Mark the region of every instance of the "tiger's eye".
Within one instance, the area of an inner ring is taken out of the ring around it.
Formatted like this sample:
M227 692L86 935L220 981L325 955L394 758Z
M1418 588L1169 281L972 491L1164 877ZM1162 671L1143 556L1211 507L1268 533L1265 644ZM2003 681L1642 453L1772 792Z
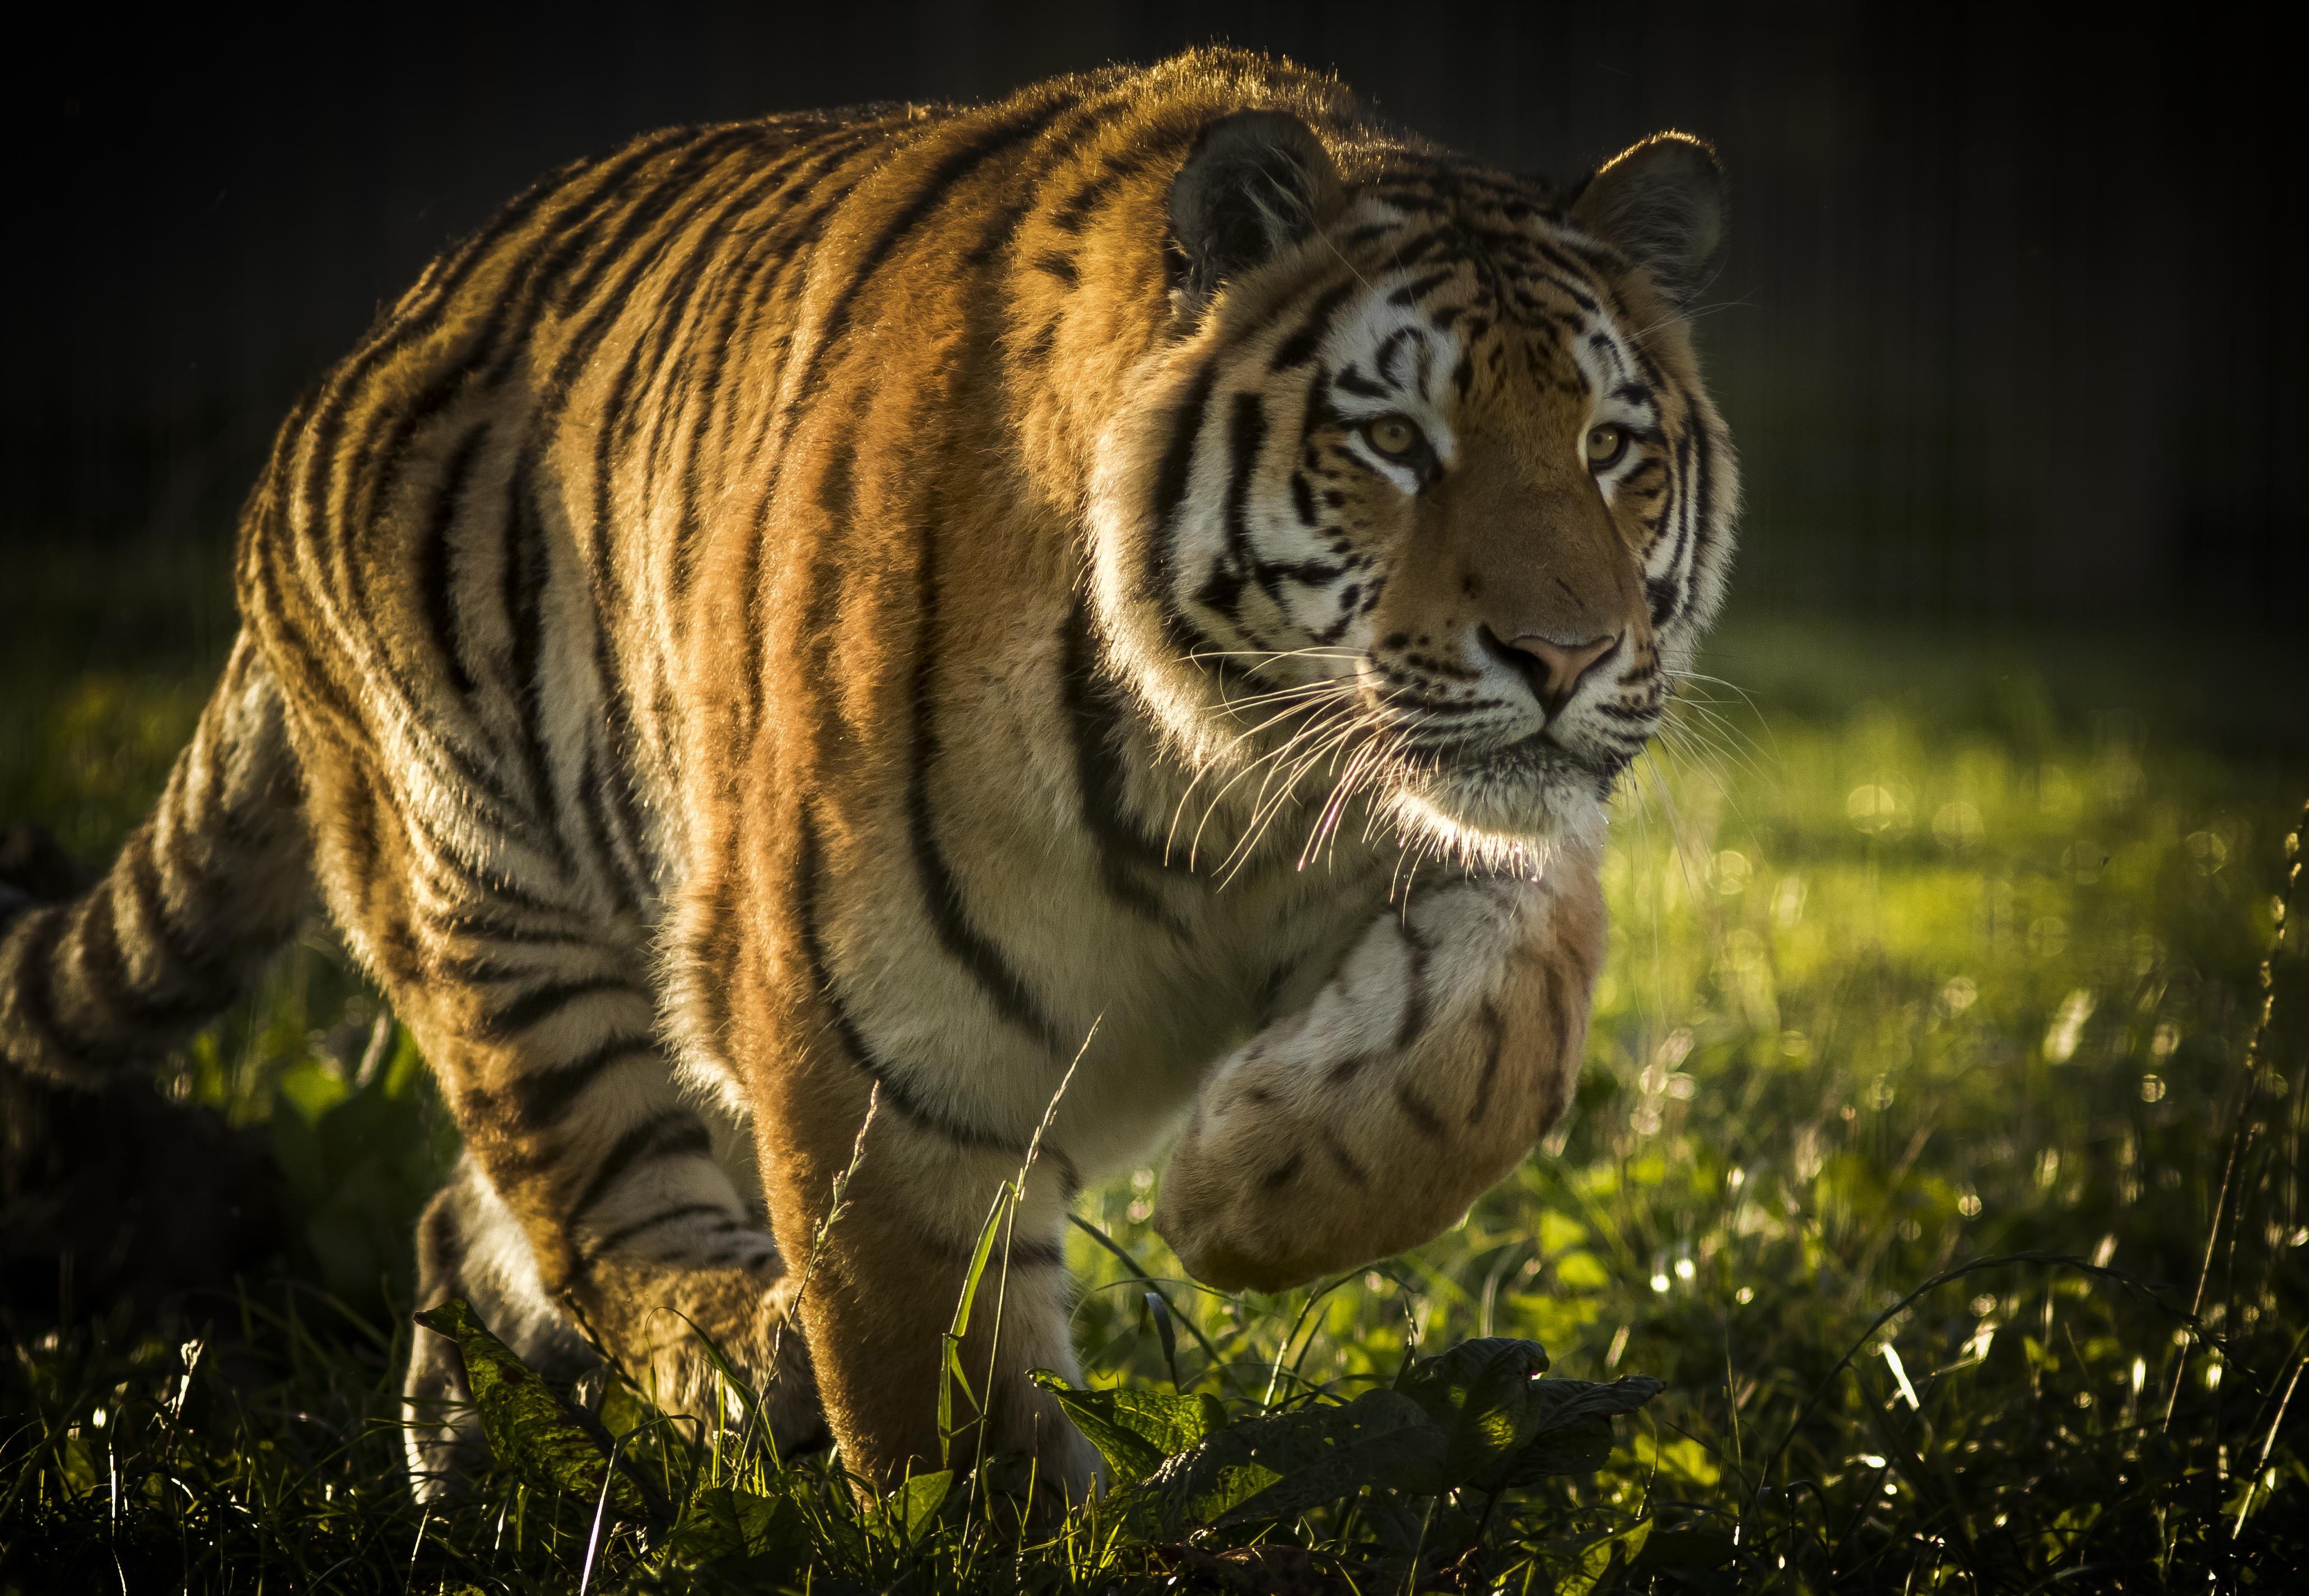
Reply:
M1591 428L1585 440L1586 458L1592 470L1603 470L1616 463L1628 448L1629 435L1623 427L1607 423Z
M1389 458L1401 459L1414 455L1420 449L1424 438L1417 426L1406 418L1397 414L1379 416L1367 423L1364 429L1366 437L1375 450Z

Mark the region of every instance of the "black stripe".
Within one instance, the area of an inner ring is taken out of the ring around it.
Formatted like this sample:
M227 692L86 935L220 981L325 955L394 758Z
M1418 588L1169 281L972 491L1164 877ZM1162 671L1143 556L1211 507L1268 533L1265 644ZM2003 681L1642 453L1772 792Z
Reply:
M474 427L455 445L435 492L433 512L420 555L420 579L429 627L445 666L453 690L461 697L471 693L473 682L464 659L454 597L455 556L453 541L455 522L473 466L489 430L485 425Z
M1066 1040L1005 953L976 926L957 878L938 840L932 782L941 749L934 707L938 643L938 588L935 554L939 518L934 513L925 516L920 556L912 709L913 735L907 798L909 838L924 901L942 948L968 971L996 1012L1055 1054L1069 1051Z
M495 1040L508 1040L542 1021L574 1001L603 991L622 990L638 997L644 996L621 976L598 975L564 982L550 983L530 991L503 1007L481 1016L475 1026L480 1036Z
M1005 1246L998 1247L994 1264L997 1268L1062 1268L1065 1263L1063 1244L1012 1239ZM974 1243L969 1251L974 1252Z
M550 555L534 503L532 483L538 444L533 440L523 452L508 480L502 599L509 640L509 693L535 818L534 837L566 867L569 856L558 823L558 800L545 742L544 604L550 576Z
M1144 597L1163 612L1176 641L1180 629L1195 635L1176 607L1175 591L1177 568L1174 521L1189 488L1195 455L1217 372L1215 363L1204 366L1172 418L1171 434L1156 479L1148 528Z
M621 762L611 760L612 768L605 773L593 748L589 747L582 763L575 791L579 819L599 876L607 883L619 910L628 914L638 914L642 888L636 867L629 863L628 850L612 838L603 800L603 789L622 785ZM633 746L627 738L614 738L617 746L629 748ZM597 636L606 636L606 628L597 627Z
M1394 369L1394 364L1402 349L1419 334L1414 326L1402 326L1388 336L1372 356L1372 365L1385 381L1400 388L1405 385Z
M820 846L814 819L805 811L800 823L799 935L811 986L825 1004L843 1050L881 1088L883 1100L911 1123L963 1146L1022 1154L1026 1145L956 1121L921 1101L867 1041L836 986L822 938L819 921Z
M572 1223L580 1220L604 1198L630 1170L640 1164L682 1156L704 1156L711 1152L711 1137L703 1123L685 1109L666 1109L631 1128L614 1143L567 1213Z
M649 1051L653 1046L648 1038L622 1033L615 1035L578 1058L527 1073L509 1082L505 1095L510 1099L517 1126L530 1130L550 1130L565 1117L575 1101L611 1065L621 1058Z
M1353 1156L1329 1126L1318 1126L1317 1136L1323 1151L1341 1174L1352 1184L1360 1186L1368 1186L1371 1178L1369 1173Z
M551 908L532 900L524 904L512 903L503 884L493 882L484 884L489 898L485 904L470 898L444 909L419 907L424 923L446 936L471 937L518 946L599 947L599 924L589 923L555 927L528 924L491 911L499 909L515 909L571 921L580 911ZM426 882L440 898L456 898L472 889L471 878L452 882L428 876Z
M1118 187L1120 181L1161 159L1159 152L1134 149L1126 152L1111 153L1103 158L1097 175L1085 181L1056 209L1051 219L1051 226L1068 234L1079 234L1087 227L1092 215Z
M188 936L171 917L160 879L161 866L157 851L157 841L150 826L135 833L115 869L116 876L124 864L143 919L149 919L165 956L164 973L197 990L221 995L217 1006L233 991L232 966L229 959L208 942L214 928L203 927L204 935L199 941ZM194 861L186 860L181 872L200 880Z
M1547 1001L1555 1016L1557 1033L1557 1067L1561 1069L1568 1066L1576 1072L1580 1061L1574 1051L1574 1034L1580 1017L1578 1010L1570 1000L1561 971L1552 960L1542 964L1545 980Z
M1702 545L1717 542L1718 530L1707 521L1713 512L1710 480L1713 463L1712 440L1690 393L1678 389L1689 436L1693 439L1698 462L1697 479L1691 493L1693 537L1679 613L1687 608L1697 590L1696 572Z
M1065 1263L1063 1244L1013 1238L1007 1246L998 1241L990 1256L990 1266L998 1277L1004 1268L1062 1268ZM962 1243L930 1231L917 1229L916 1238L925 1251L953 1261L965 1262L975 1256L976 1237Z
M160 979L176 991L172 996L155 988L139 987L123 958L115 901L108 883L82 904L77 939L83 972L91 962L102 969L103 1022L131 1035L117 1056L125 1058L134 1055L141 1044L152 1050L226 1006L238 992L236 973L222 958L212 958L188 970L174 953L167 954ZM168 942L165 910L155 903L149 915L161 927L164 947ZM90 1038L84 1043L91 1055L108 1052Z
M1325 291L1314 301L1302 323L1278 347L1270 363L1270 370L1277 373L1314 359L1336 315L1358 285L1360 280L1351 275Z
M436 1197L428 1206L419 1222L419 1253L426 1277L419 1285L433 1290L449 1289L454 1294L462 1289L462 1271L466 1251L465 1239L453 1190Z
M529 965L504 962L487 953L438 954L428 962L427 973L433 979L465 986L492 985L523 981L547 973Z
M1248 515L1250 487L1268 430L1261 395L1255 391L1236 394L1228 429L1229 472L1224 511L1227 555L1224 565L1230 569L1230 583L1221 584L1215 568L1209 586L1219 588L1228 599L1246 574L1256 574L1263 589L1280 601L1276 587L1251 542ZM1232 602L1213 603L1198 595L1209 607L1234 620L1235 617Z
M1100 680L1086 600L1078 598L1062 631L1061 678L1068 724L1072 732L1083 824L1097 851L1102 879L1109 893L1136 913L1180 934L1158 895L1134 870L1163 871L1166 850L1133 824L1123 762L1114 742L1121 708Z
M1425 1028L1428 1014L1426 979L1430 951L1424 940L1411 932L1406 926L1404 934L1410 965L1406 972L1406 998L1393 1043L1397 1053L1408 1050Z
M645 1219L629 1223L594 1238L587 1250L590 1257L597 1257L611 1252L645 1232L675 1221L706 1214L728 1215L728 1210L717 1204L703 1203L687 1203L662 1211Z
M1399 287L1389 295L1388 303L1397 307L1408 306L1420 298L1450 279L1455 273L1454 269L1448 268L1428 273Z
M1466 1124L1473 1125L1483 1123L1483 1112L1492 1100L1492 1081L1499 1078L1499 1055L1508 1040L1508 1028L1499 1021L1499 1007L1494 1007L1489 996L1483 999L1483 1074L1475 1077L1475 1100L1466 1112Z
M1395 1090L1395 1100L1415 1129L1431 1140L1440 1141L1445 1137L1444 1126L1431 1105L1420 1096L1408 1081L1397 1081Z

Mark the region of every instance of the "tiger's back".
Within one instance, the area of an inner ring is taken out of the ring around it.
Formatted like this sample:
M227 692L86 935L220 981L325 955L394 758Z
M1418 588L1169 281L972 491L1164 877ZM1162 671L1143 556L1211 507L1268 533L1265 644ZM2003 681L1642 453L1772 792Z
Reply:
M157 826L196 841L212 890L159 893L160 919L226 921L229 878L307 852L323 900L435 1064L468 1151L419 1238L427 1299L461 1291L529 1356L573 1369L603 1344L691 1409L712 1392L688 1322L774 1387L789 1440L824 1419L869 1476L924 1458L943 1323L990 1195L1051 1119L1009 1253L999 1366L1067 1368L1061 1237L1073 1191L1189 1120L1165 1195L1180 1252L1221 1281L1276 1281L1415 1241L1451 1219L1560 1109L1601 944L1590 833L1562 816L1608 787L1720 588L1731 463L1675 320L1637 273L1546 197L1378 127L1334 81L1215 51L1048 83L985 108L886 107L658 134L550 178L432 268L290 419L245 522L238 567L246 634L211 719L264 758L238 776L250 815L295 808L296 827ZM104 917L82 905L0 943L0 1041L53 1074L72 1074L79 1016L111 1026L88 1061L135 1055L107 989L185 986L145 1040L160 1039L246 967L98 973ZM1524 465L1577 391L1652 433L1591 506ZM411 1369L413 1468L452 1470L471 1444L454 1359L430 1342ZM981 1445L1038 1447L1061 1482L1091 1466L1080 1441L1013 1372L988 1391ZM1526 553L1450 539L1558 504L1553 589L1535 600ZM773 1238L818 1236L834 1177L863 1148L851 1204L801 1304ZM1498 696L1528 677L1548 734L1461 780L1453 749L1527 711ZM1571 633L1609 625L1616 709L1550 683ZM1475 874L1390 908L1422 853L1449 844ZM1357 409L1436 439L1406 480ZM1421 515L1446 532L1431 561L1403 542ZM186 811L223 777L181 766ZM1526 837L1494 814L1550 815Z

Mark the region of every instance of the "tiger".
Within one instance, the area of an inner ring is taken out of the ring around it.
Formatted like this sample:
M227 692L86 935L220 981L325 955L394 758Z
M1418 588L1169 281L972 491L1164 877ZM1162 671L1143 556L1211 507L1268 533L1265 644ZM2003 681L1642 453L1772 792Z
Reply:
M1077 1194L1168 1145L1154 1225L1189 1273L1216 1290L1277 1291L1410 1248L1451 1228L1557 1121L1579 1069L1606 928L1599 871L1608 807L1723 600L1739 501L1734 453L1699 374L1690 317L1721 255L1725 185L1705 140L1662 132L1563 187L1491 168L1386 123L1332 74L1215 47L1042 82L982 106L886 104L662 131L551 174L436 261L286 418L238 529L238 641L157 805L83 896L0 910L0 1055L42 1081L89 1086L143 1068L227 1004L318 903L427 1057L463 1149L416 1229L420 1301L459 1298L523 1359L557 1380L617 1367L679 1413L718 1411L717 1357L763 1393L781 1446L826 1441L862 1490L962 1459L1028 1459L1039 1489L1095 1491L1099 1459L1029 1370L1078 1383L1064 1244ZM411 1477L420 1497L461 1488L488 1455L454 1344L418 1333L403 1386ZM940 1427L946 1334L1005 1186L1000 1312L977 1311L957 1348L976 1412Z

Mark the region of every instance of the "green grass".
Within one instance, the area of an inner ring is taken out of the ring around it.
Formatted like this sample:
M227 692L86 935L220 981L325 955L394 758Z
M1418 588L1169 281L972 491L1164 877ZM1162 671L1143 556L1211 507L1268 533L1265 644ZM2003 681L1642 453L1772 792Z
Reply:
M1298 1573L1356 1591L2279 1589L2309 1552L2301 1373L2308 1309L2299 1153L2309 1000L2295 941L2275 964L2279 1008L2249 1068L2289 844L2309 776L2298 706L2169 677L2111 640L1988 634L1959 639L1782 618L1732 625L1704 665L1749 694L1708 683L1620 807L1607 880L1615 932L1575 1109L1455 1233L1371 1271L1284 1297L1219 1296L1187 1282L1147 1222L1158 1169L1085 1195L1077 1240L1077 1336L1093 1386L1215 1396L1237 1426L1285 1410L1319 1427L1419 1359L1487 1335L1543 1343L1559 1377L1658 1376L1665 1391L1623 1419L1600 1466L1494 1492L1378 1472L1302 1512L1205 1528L1125 1504L1029 1528L961 1483L861 1514L825 1456L777 1462L734 1424L701 1438L615 1390L600 1411L633 1464L593 1530L601 1473L511 1466L476 1496L425 1512L404 1495L392 1389L411 1324L406 1228L452 1145L412 1048L349 1083L376 1001L323 937L296 949L254 999L169 1067L174 1090L271 1129L301 1228L278 1267L208 1309L196 1351L83 1307L65 1324L14 1318L0 1390L0 1584L18 1590L897 1589L1272 1588ZM175 574L128 608L165 617L164 591L198 592L199 635L143 628L108 667L68 606L1 645L0 816L38 814L98 859L154 791L222 647L212 576Z

